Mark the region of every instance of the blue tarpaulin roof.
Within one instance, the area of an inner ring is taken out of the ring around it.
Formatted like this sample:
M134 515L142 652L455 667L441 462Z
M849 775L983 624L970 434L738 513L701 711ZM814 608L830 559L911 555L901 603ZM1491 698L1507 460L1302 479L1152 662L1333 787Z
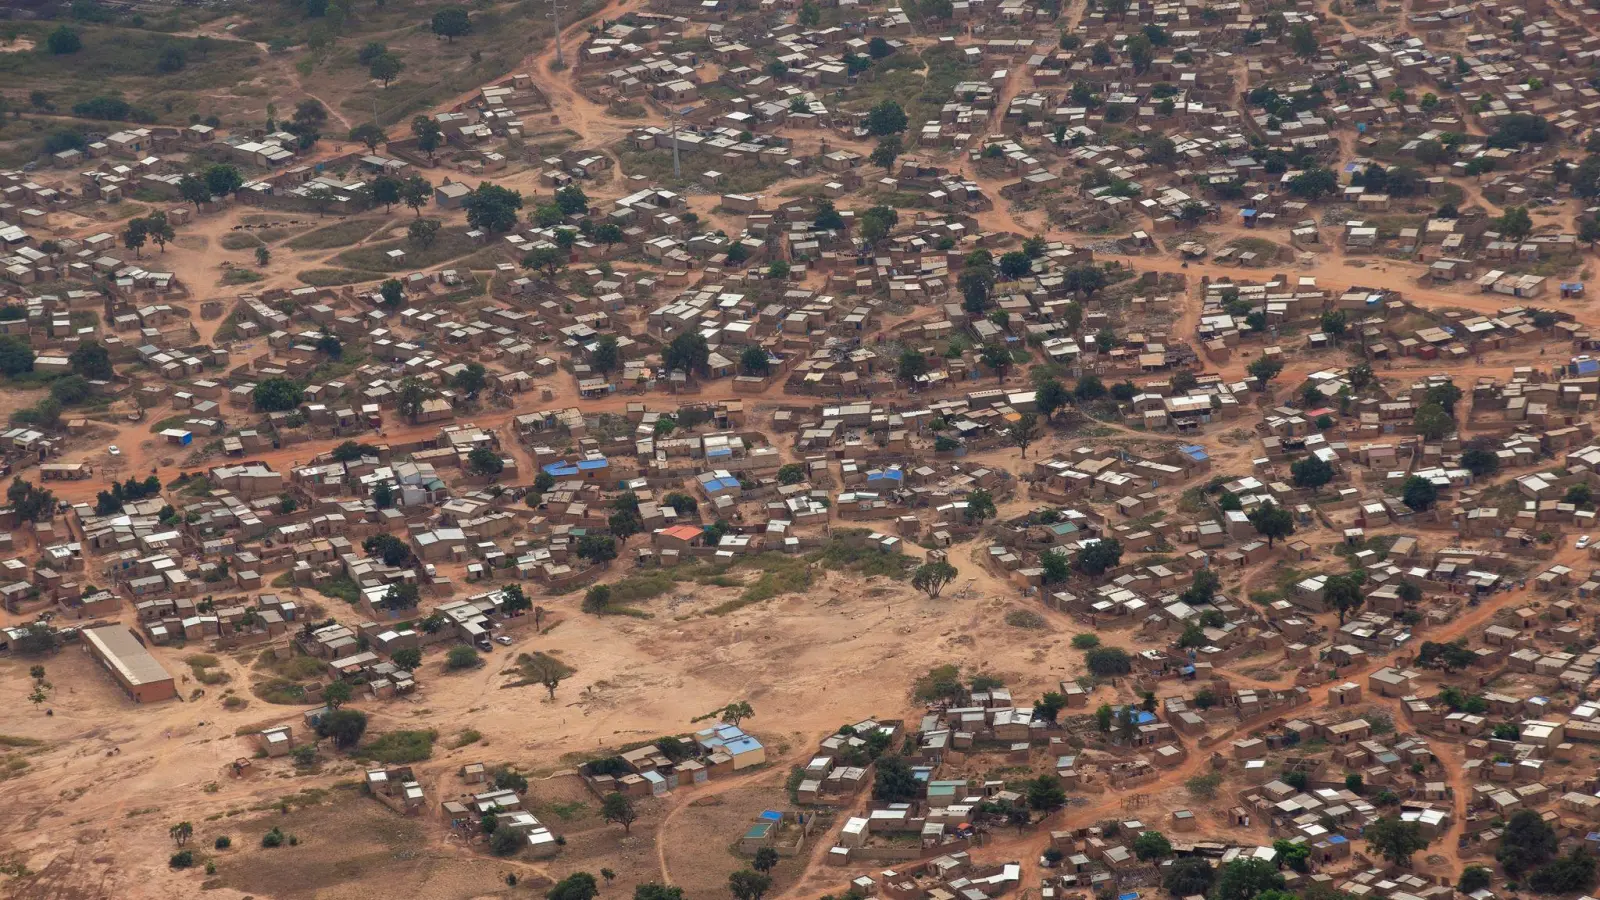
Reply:
M1600 361L1592 360L1580 360L1575 365L1575 370L1577 374L1590 374L1600 370Z
M553 463L545 465L543 470L547 473L557 477L574 475L578 474L578 468L567 463Z
M1179 451L1190 458L1197 461L1204 461L1210 458L1204 447L1197 445L1183 445L1179 447Z

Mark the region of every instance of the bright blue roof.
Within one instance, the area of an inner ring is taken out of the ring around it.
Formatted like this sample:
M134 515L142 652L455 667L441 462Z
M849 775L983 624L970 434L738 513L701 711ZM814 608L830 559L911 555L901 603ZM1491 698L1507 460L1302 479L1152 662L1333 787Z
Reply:
M563 462L559 462L545 465L544 471L554 476L568 476L578 474L578 468Z
M1210 458L1204 447L1197 445L1183 445L1178 448L1180 452L1194 460L1199 461L1204 461Z
M1592 360L1581 360L1576 363L1575 370L1578 374L1586 374L1600 371L1600 361Z
M739 482L737 478L729 476L727 477L717 477L709 479L704 483L706 490L710 491L725 490L730 490L739 486Z
M1341 835L1333 835L1327 838L1328 842L1332 844L1344 843L1348 843L1348 839Z
M903 473L898 470L891 469L886 471L872 472L868 474L868 481L883 479L899 481L903 479Z
M759 814L759 819L774 821L781 821L782 817L782 812L771 810L766 810Z
M588 459L577 462L577 468L580 470L589 471L603 469L609 466L609 460L603 459Z
M744 735L725 742L723 746L731 754L737 754L761 749L762 745L755 738Z

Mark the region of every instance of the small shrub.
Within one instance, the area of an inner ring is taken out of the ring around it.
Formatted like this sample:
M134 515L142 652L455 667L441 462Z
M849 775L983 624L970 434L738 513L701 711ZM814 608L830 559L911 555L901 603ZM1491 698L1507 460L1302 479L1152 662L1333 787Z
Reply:
M225 850L231 848L231 836L223 835L216 838L214 842L214 848L218 850Z
M1075 635L1072 639L1071 644L1075 649L1084 650L1094 649L1100 645L1100 640L1097 635L1090 633L1083 633Z
M1185 787L1193 797L1203 800L1209 800L1214 798L1222 781L1222 776L1214 773L1192 777L1185 782Z
M1041 614L1032 610L1022 609L1015 609L1007 612L1004 618L1007 624L1014 627L1031 630L1040 630L1047 627L1047 622Z
M285 837L280 828L275 826L264 835L261 840L261 846L264 848L276 848L281 846L285 842Z
M176 869L182 869L191 867L194 863L194 856L191 850L185 849L172 854L169 858L169 867Z

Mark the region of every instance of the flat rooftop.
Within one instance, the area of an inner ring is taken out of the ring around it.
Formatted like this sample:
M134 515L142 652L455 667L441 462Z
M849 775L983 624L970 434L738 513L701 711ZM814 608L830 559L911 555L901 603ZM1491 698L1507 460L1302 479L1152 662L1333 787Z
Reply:
M100 656L116 669L129 685L136 686L172 680L172 677L127 628L119 625L83 630L82 635L96 650Z

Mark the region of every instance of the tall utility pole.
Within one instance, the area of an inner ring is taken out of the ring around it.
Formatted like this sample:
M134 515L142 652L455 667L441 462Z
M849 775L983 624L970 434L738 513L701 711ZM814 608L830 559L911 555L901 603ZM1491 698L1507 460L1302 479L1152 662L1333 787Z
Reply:
M554 24L554 35L556 54L556 61L557 65L564 66L564 62L562 50L562 32L560 18L560 9L558 0L552 0L551 7L551 14Z

